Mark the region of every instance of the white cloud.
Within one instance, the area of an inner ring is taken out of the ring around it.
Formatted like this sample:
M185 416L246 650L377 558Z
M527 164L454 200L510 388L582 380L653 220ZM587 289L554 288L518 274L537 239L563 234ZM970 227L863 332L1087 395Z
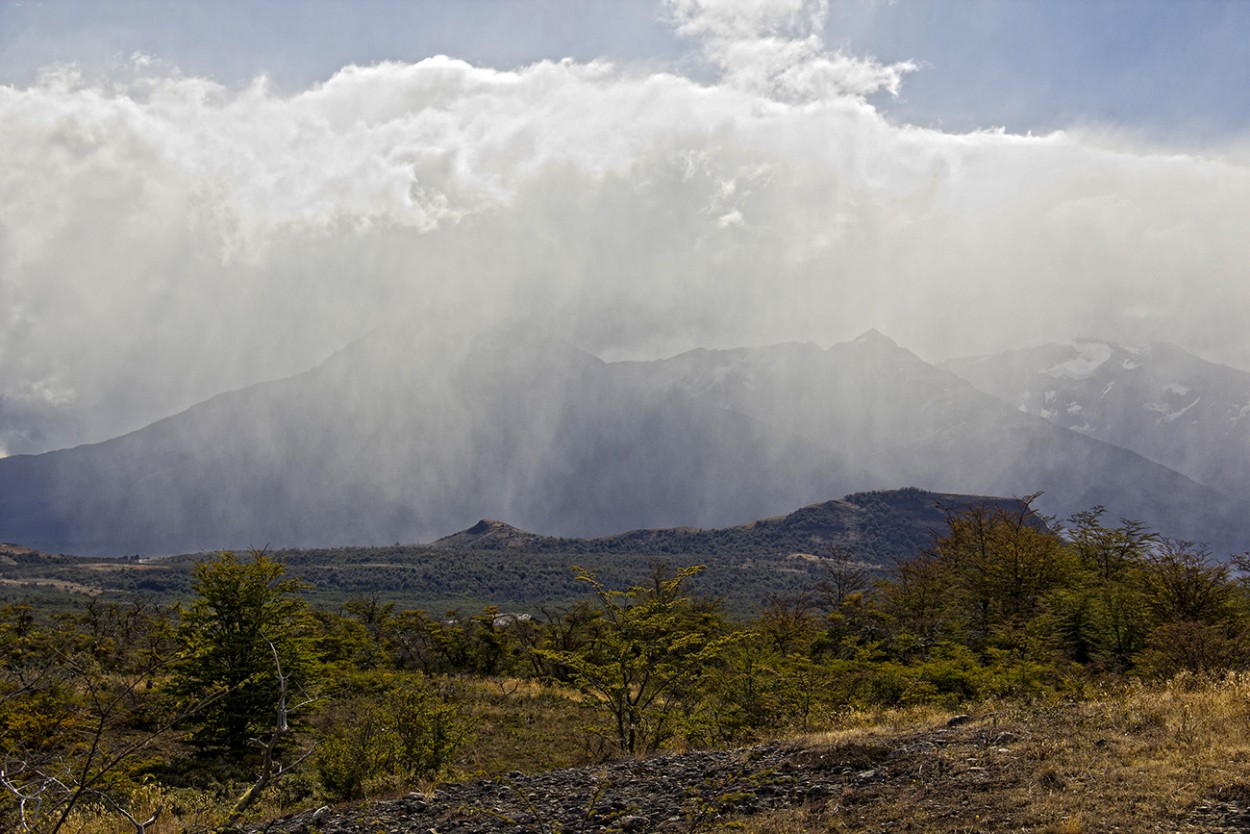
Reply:
M343 343L395 318L452 333L496 319L527 322L612 356L801 338L828 343L874 325L925 355L976 352L1087 333L1125 341L1174 340L1235 364L1250 365L1250 341L1239 318L1250 300L1250 157L1232 147L1222 159L1154 149L1080 130L1033 138L993 132L957 135L889 123L864 98L874 91L896 89L905 69L826 52L814 35L827 8L820 2L680 2L668 6L674 21L724 73L715 83L602 63L545 62L505 72L446 58L345 68L323 84L288 96L261 80L237 90L160 67L119 78L87 79L64 67L25 87L0 87L0 320L0 396L13 397L46 379L75 394L74 408L91 409L94 432L116 432L228 387L303 369Z
M916 70L915 64L908 62L891 65L826 51L819 35L828 13L828 0L668 0L667 7L678 32L699 40L703 57L723 72L727 84L784 101L807 102L846 96L864 97L883 90L897 95L904 74Z

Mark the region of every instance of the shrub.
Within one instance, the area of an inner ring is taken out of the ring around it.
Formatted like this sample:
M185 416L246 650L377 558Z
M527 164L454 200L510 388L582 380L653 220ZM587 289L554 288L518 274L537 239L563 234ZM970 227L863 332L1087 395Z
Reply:
M434 777L446 767L465 736L466 722L459 708L426 679L412 677L381 693L355 696L339 702L329 712L317 747L316 768L327 795L335 799L352 799L364 796L369 786L384 781L396 786Z

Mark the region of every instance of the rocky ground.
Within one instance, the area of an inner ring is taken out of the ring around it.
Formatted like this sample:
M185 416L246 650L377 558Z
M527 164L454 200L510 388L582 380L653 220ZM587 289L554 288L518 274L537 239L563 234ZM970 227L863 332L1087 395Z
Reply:
M359 834L517 834L521 832L688 832L712 830L728 820L775 809L819 805L835 812L839 805L915 775L915 753L936 750L955 741L977 739L983 744L1009 744L1012 733L950 727L937 729L910 740L893 739L890 747L866 742L827 744L772 743L729 751L678 754L530 775L512 773L504 777L445 786L429 794L412 793L402 798L344 810L321 809L279 820L256 832Z
M1056 766L1031 741L1028 727L959 717L949 725L912 733L779 742L727 751L675 754L537 774L512 773L503 777L444 786L434 791L347 808L307 811L250 830L250 834L567 834L574 832L710 832L745 823L751 832L848 831L882 834L916 831L1066 832L1127 831L1228 834L1250 831L1250 789L1234 788L1182 813L1152 807L1150 797L1133 797L1129 826L1093 807L1073 815L1072 808L1099 777ZM1067 795L1050 810L1046 797Z
M419 793L350 810L300 814L263 829L272 832L322 831L328 834L429 834L499 834L521 832L692 831L731 814L744 814L818 801L839 794L848 787L884 777L881 764L887 757L885 751L865 748L832 757L776 743L732 751L679 754L531 775L515 773L499 778L445 786L428 795Z

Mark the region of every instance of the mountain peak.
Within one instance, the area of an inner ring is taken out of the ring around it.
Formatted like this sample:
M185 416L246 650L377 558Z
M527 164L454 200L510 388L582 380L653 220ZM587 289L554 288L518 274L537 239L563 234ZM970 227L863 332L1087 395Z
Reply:
M899 347L897 343L874 328L871 328L850 342L854 345L877 346L895 348Z
M501 547L508 548L519 547L540 537L504 522L491 519L482 519L466 530L439 539L431 544L436 547L471 547L493 549Z
M504 532L519 530L504 522L491 519L482 519L464 532L471 535L483 535L493 531Z

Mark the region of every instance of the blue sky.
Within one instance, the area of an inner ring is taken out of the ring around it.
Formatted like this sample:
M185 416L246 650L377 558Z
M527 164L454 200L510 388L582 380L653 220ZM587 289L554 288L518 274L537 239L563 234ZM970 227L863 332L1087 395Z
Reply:
M1246 130L1250 120L1250 3L1212 0L1051 0L1047 2L901 0L897 3L845 4L830 22L835 41L890 61L912 58L923 66L907 80L901 102L886 107L900 118L924 124L935 122L956 130L1000 124L1014 131L1044 131L1087 122L1119 125L1157 135L1210 137Z
M1216 141L1250 128L1250 3L1233 0L900 0L834 0L823 32L828 45L885 62L915 61L920 69L908 75L898 98L878 94L872 101L897 120L954 131L1001 126L1013 132L1044 132L1080 123L1113 126L1162 140ZM328 78L342 66L390 60L410 62L445 53L477 65L508 69L547 58L604 59L627 64L675 67L697 75L689 42L675 35L655 3L632 0L300 0L114 0L110 2L7 0L0 4L0 81L28 83L39 68L55 62L76 62L88 69L106 68L119 56L141 51L190 73L236 86L264 73L281 89L301 89Z

